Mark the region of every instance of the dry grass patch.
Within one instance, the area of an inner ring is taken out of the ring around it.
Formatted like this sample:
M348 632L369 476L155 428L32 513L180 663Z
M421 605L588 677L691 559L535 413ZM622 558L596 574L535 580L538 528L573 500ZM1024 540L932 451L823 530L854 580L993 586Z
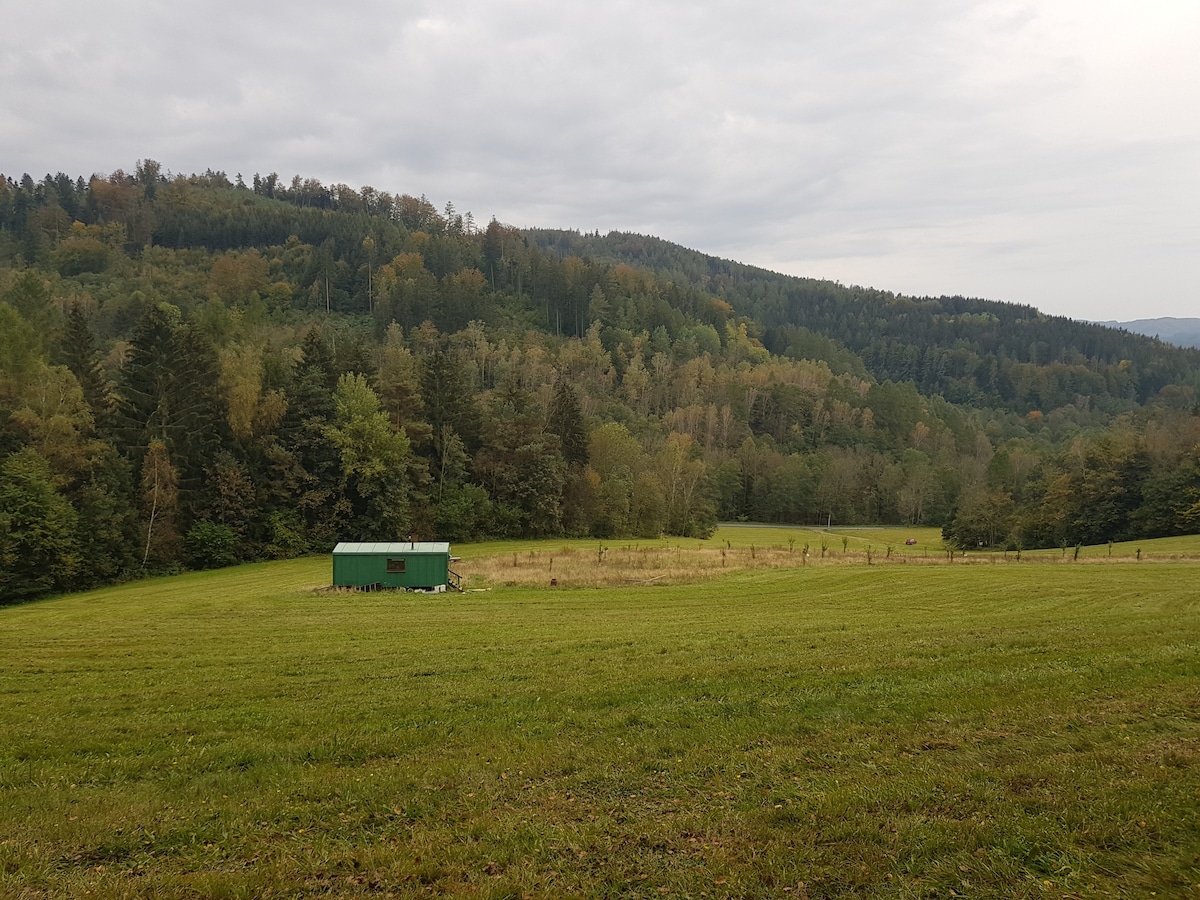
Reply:
M697 583L741 571L837 565L914 564L939 564L950 562L943 552L907 554L886 548L827 549L799 544L791 547L717 546L710 542L698 542L692 547L651 544L597 545L590 550L571 546L549 546L473 558L468 554L455 566L468 590L497 586L614 587ZM975 562L991 561L981 556Z
M463 546L463 559L455 564L467 590L500 587L626 588L700 583L738 572L835 566L948 565L1076 565L1176 563L1197 559L1200 538L1172 539L1114 546L1111 556L1107 546L1086 548L1077 556L1072 547L1067 550L948 552L943 546L931 544L923 533L922 546L910 547L887 539L903 532L840 534L754 527L721 529L713 539L688 541L680 538L655 542L570 543L528 542L519 547L487 545Z

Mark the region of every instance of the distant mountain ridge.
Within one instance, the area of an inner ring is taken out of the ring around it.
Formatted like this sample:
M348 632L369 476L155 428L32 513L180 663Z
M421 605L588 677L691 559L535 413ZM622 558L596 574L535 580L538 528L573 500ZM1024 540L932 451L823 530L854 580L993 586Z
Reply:
M1200 318L1159 317L1122 322L1109 320L1095 323L1101 325L1124 329L1134 333L1152 337L1183 347L1200 348Z

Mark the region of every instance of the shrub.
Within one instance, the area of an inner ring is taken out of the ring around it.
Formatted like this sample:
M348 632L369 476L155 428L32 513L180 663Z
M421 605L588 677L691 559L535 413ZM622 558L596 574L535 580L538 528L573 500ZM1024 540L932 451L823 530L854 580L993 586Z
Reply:
M237 536L231 527L202 520L193 525L187 534L185 541L186 550L193 566L197 568L217 568L232 565L237 562L236 550Z

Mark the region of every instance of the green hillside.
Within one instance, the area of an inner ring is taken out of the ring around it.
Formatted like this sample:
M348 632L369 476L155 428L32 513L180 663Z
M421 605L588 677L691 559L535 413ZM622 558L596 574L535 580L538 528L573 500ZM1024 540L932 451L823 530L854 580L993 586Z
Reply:
M339 540L585 538L601 539L705 538L719 521L936 528L957 548L1059 548L1200 532L1200 355L1131 334L1042 315L1027 307L960 298L917 298L778 275L635 235L524 231L405 194L279 176L170 175L150 159L128 174L0 178L0 604L152 574L326 551Z
M1062 407L1082 399L1112 411L1128 408L1129 401L1147 403L1167 387L1183 383L1195 386L1200 364L1200 351L1164 345L1142 329L1123 330L1044 314L1029 306L959 296L909 297L881 290L785 275L688 250L658 238L614 232L604 236L533 229L526 232L537 246L552 252L645 267L674 282L702 288L728 302L737 313L759 322L765 347L784 356L857 357L878 381L913 382L923 393L943 395L953 402L1009 409L1022 413Z

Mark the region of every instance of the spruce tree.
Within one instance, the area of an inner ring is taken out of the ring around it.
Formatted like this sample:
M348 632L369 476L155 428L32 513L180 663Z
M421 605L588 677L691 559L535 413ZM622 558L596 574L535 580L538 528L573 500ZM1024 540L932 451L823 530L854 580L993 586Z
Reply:
M99 427L111 412L112 400L108 384L101 373L95 341L86 313L78 302L73 302L68 310L64 331L59 344L59 352L64 363L77 378L86 401Z
M573 389L565 377L560 375L556 383L554 396L549 411L549 430L558 436L561 442L562 456L567 465L573 467L585 467L589 461L586 435L580 403Z

